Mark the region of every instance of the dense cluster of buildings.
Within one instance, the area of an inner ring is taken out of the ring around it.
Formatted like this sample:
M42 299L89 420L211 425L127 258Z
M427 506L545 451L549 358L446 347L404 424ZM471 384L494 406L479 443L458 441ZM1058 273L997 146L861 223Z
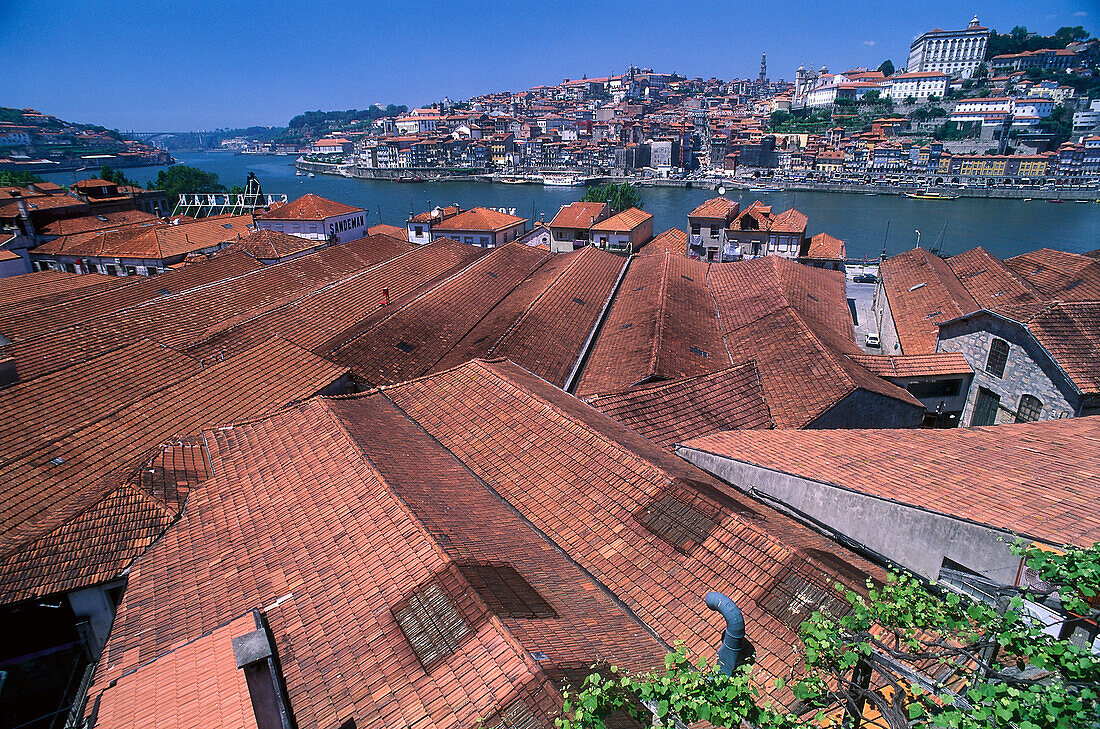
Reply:
M856 68L839 73L798 67L793 82L769 80L763 63L760 78L728 81L687 77L631 67L623 75L565 80L559 84L476 96L461 104L439 104L376 120L371 129L338 132L313 142L304 161L329 163L335 171L354 176L383 177L494 174L534 176L548 172L572 171L582 175L659 176L686 174L696 170L720 174L742 169L770 168L826 180L888 172L920 177L921 184L952 181L958 184L1093 184L1100 171L1100 155L1088 143L1100 139L1100 119L1071 86L1028 76L1028 69L1054 69L1087 75L1094 71L1100 42L1093 39L1071 44L1068 48L985 59L989 31L976 19L959 31L931 30L913 41L907 67L886 77L882 71ZM779 133L769 128L773 111L829 110L838 126L823 133ZM930 112L924 117L893 115L862 126L846 124L868 94L909 111ZM936 127L948 122L971 132L986 148L951 153L952 143L928 143ZM1072 138L1059 150L1052 134L1039 127L1061 106L1075 112ZM1002 164L967 164L966 157L1000 146ZM1009 136L1021 136L1028 146L1009 155Z
M0 623L6 712L21 723L63 707L71 726L426 727L550 727L564 688L604 665L649 670L680 640L695 655L714 657L723 620L700 602L711 589L731 596L745 615L754 682L780 703L797 708L790 691L773 687L799 670L798 625L815 610L843 613L841 588L860 591L889 564L950 583L957 573L1013 585L1021 564L1005 541L1087 546L1100 538L1090 505L1100 494L1081 468L1095 462L1100 398L1100 257L1043 250L1001 262L979 248L945 261L918 249L885 261L877 300L883 350L876 354L855 340L841 241L822 233L807 239L805 215L714 198L689 213L685 229L654 234L648 213L575 202L532 231L507 211L451 206L409 216L406 226L366 226L363 210L309 195L253 214L164 221L136 211L60 218L40 225L57 236L30 250L39 270L0 281ZM1018 422L970 431L916 427ZM1067 629L1092 642L1097 627L1075 621ZM961 505L948 497L962 487L972 496ZM1014 503L999 496L1014 490L1032 496Z
M0 170L31 172L47 172L86 166L91 163L113 167L127 167L168 164L172 162L171 156L139 141L122 139L117 133L70 123L28 108L20 110L5 109L18 114L18 118L0 121Z

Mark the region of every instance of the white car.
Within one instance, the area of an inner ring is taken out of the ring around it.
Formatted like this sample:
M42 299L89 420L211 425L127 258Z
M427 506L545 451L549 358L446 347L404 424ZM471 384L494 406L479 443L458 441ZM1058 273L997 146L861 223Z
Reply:
M880 348L880 338L878 334L867 334L865 338L865 342L866 346L873 348Z

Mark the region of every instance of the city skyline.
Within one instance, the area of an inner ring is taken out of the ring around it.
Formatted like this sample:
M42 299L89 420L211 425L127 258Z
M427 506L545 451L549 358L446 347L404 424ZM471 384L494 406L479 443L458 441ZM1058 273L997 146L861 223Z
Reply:
M255 125L284 125L295 114L312 109L364 108L372 103L418 105L449 97L458 99L499 90L517 90L573 78L621 73L632 64L694 77L755 78L762 53L767 53L769 78L791 81L798 64L873 68L887 58L902 69L911 40L933 27L962 28L976 12L983 25L1004 33L1019 23L1044 34L1066 25L1082 25L1094 32L1095 13L1089 3L1066 0L1037 7L1017 1L970 9L940 1L903 9L862 3L846 2L814 12L792 2L758 7L746 4L644 3L629 5L560 3L547 15L493 1L457 7L442 3L372 5L369 11L342 2L315 3L306 13L286 2L267 5L262 16L249 15L246 4L213 20L205 7L164 3L123 3L104 7L8 5L0 29L0 43L23 50L11 63L0 105L35 108L63 118L127 130L181 131ZM676 22L674 17L708 18L706 35L699 32L699 22ZM120 27L130 29L126 44L114 42Z

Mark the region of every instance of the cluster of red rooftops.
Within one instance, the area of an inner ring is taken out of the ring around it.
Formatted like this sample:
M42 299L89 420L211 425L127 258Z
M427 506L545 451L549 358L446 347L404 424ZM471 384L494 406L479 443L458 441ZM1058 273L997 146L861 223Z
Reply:
M839 585L859 592L891 566L942 581L963 567L986 579L1012 585L1020 568L1005 541L1084 547L1100 539L1094 464L1100 457L1100 255L1040 250L1001 262L980 248L945 260L919 249L883 261L873 315L848 303L872 290L848 279L844 242L825 233L806 238L806 215L714 197L687 213L686 227L653 234L651 214L578 201L532 229L510 211L449 206L410 215L405 226L367 226L364 210L312 195L251 214L167 220L135 211L36 218L28 204L52 193L12 189L14 207L36 271L0 278L0 628L13 639L0 648L13 715L27 722L64 704L89 727L386 727L551 726L564 690L596 667L655 668L679 640L694 654L713 659L725 620L701 602L708 590L726 593L744 613L754 683L776 700L798 709L789 690L772 688L800 666L799 624L815 610L844 611ZM875 326L877 348L856 337L857 326Z

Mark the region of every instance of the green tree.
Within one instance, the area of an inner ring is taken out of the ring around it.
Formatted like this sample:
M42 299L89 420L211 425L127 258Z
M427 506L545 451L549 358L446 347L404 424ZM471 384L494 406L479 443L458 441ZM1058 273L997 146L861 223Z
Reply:
M791 115L788 111L780 110L776 110L770 115L769 122L770 128L775 129L782 126L791 120Z
M892 76L895 72L895 67L890 59L885 59L880 65L877 70L881 72L886 77Z
M904 97L904 103L907 105L911 105L915 104L917 100L915 96L911 94L909 94Z
M640 191L637 187L629 183L611 183L606 185L587 188L581 201L588 202L607 202L614 213L620 212L632 207L643 208L643 203Z
M156 181L150 185L150 189L156 189L163 190L168 193L169 199L173 204L178 201L179 195L186 193L222 193L227 192L225 186L219 183L218 175L185 165L174 165L164 170L159 171Z
M103 164L98 173L99 178L119 185L123 185L137 187L137 183L127 178L122 171Z
M604 729L608 718L623 711L645 726L656 713L657 725L671 728L675 722L707 721L718 727L740 727L743 722L772 729L823 727L862 715L869 706L890 729L1001 729L1067 729L1094 725L1100 715L1100 658L1071 640L1052 637L1026 611L1024 599L1062 609L1071 625L1100 617L1100 543L1088 549L1071 549L1061 554L1035 549L1014 549L1046 584L1042 590L1004 586L990 588L995 598L988 603L905 576L890 574L885 584L868 584L867 595L848 594L851 612L838 618L817 610L801 627L805 673L789 690L800 703L800 715L792 715L769 698L762 698L751 680L751 666L739 666L729 677L703 660L692 666L683 648L666 657L665 670L635 675L612 668L589 676L582 685L568 691L558 729ZM784 690L784 681L776 680L773 687Z
M0 187L6 187L10 186L23 187L36 182L44 182L43 178L31 173L16 171L12 171L0 170Z

